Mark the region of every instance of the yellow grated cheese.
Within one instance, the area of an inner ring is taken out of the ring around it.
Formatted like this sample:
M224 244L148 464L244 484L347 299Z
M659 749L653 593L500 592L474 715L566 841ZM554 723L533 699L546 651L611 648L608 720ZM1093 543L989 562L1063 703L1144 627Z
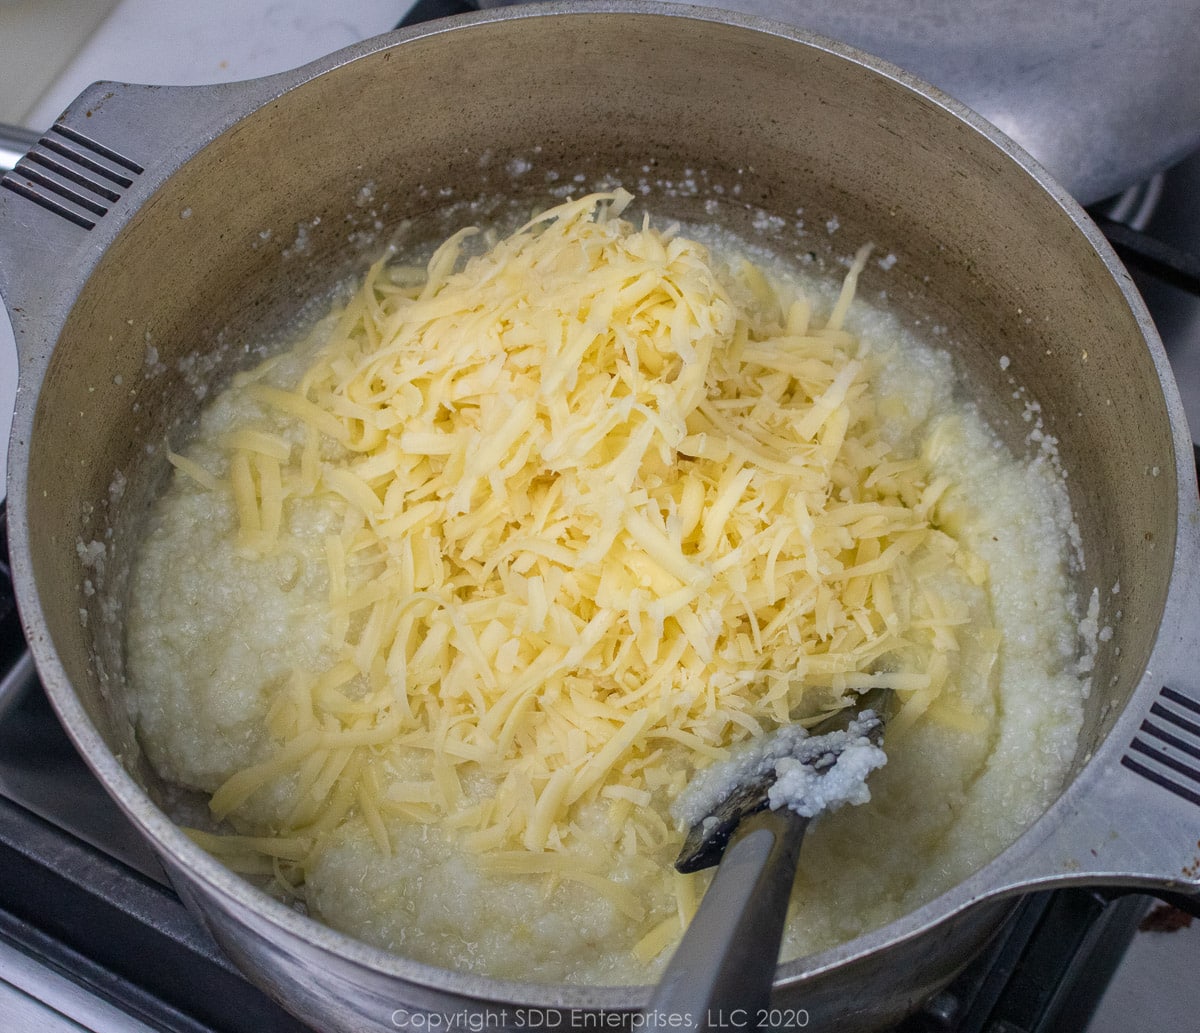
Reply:
M198 463L187 457L168 450L166 454L168 460L175 468L208 491L220 491L222 484L221 480L210 473Z
M463 258L468 229L442 244L421 276L377 263L292 392L249 378L247 389L272 417L228 434L229 485L185 459L171 461L207 489L231 492L243 547L266 556L288 548L296 505L314 503L336 516L321 540L328 590L327 671L294 672L270 704L273 756L232 776L212 797L213 815L233 818L253 794L291 779L294 805L274 836L239 837L213 849L298 883L349 813L360 813L381 853L390 851L387 821L441 822L479 855L483 869L580 883L605 897L633 923L646 919L641 902L604 876L613 856L660 850L673 834L658 813L695 768L782 721L815 719L851 703L848 693L881 684L897 691L902 728L926 715L967 732L977 726L974 711L950 698L965 613L946 584L946 569L980 580L987 570L937 525L958 506L953 485L929 475L939 438L920 457L895 453L888 443L886 407L872 395L876 361L844 328L866 249L860 252L823 327L806 298L787 298L749 261L724 270L700 243L619 218L631 197L617 190L553 207L479 256ZM674 938L695 905L692 882L677 884L678 913L646 930L635 951L649 958ZM602 802L612 829L600 834L583 815Z
M632 953L641 963L647 963L653 960L668 947L674 945L680 937L683 927L680 923L680 918L677 914L670 916L656 925L632 947Z

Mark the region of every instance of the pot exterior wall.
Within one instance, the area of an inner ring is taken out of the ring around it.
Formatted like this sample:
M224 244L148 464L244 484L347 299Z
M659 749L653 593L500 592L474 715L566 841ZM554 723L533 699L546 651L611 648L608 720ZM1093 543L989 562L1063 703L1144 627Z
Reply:
M307 938L294 936L283 928L254 921L238 903L197 879L192 871L165 854L161 859L178 893L224 950L256 984L296 1017L325 1033L359 1033L400 1029L426 1031L456 1023L459 1029L564 1033L586 1029L638 1029L648 995L644 988L630 987L618 1008L609 1001L592 1005L575 998L551 996L534 1004L486 1001L448 986L435 990L370 972ZM878 1033L895 1025L946 985L985 946L1017 904L1013 898L978 905L939 925L937 929L835 968L777 986L771 1008L790 1021L772 1025L831 1033ZM730 1015L723 1022L731 1029L745 1028L746 1017Z

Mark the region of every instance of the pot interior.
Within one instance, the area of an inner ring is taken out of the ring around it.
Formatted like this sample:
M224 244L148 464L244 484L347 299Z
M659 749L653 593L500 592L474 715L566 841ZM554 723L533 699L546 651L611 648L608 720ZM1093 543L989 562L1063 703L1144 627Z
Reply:
M306 306L364 267L400 226L412 241L445 233L447 206L458 205L454 226L489 217L497 199L547 203L555 191L621 183L661 216L719 223L788 255L806 256L838 275L841 260L866 241L897 260L889 270L869 262L859 289L868 298L882 292L906 322L948 328L943 337L993 425L1019 455L1030 451L1028 405L1038 404L1044 434L1057 439L1087 563L1080 588L1098 587L1113 638L1100 653L1075 767L1094 750L1140 679L1155 640L1172 565L1176 517L1171 427L1153 355L1130 304L1066 208L983 130L894 75L880 73L843 52L702 17L581 11L565 16L531 15L428 33L334 66L276 98L209 144L164 183L130 220L80 290L39 393L28 455L28 511L32 566L47 633L62 667L45 673L52 697L76 693L107 745L152 793L157 792L121 707L123 574L147 506L167 473L164 444L178 449L205 398L235 371L250 365L305 316ZM80 563L91 542L103 545L103 568Z

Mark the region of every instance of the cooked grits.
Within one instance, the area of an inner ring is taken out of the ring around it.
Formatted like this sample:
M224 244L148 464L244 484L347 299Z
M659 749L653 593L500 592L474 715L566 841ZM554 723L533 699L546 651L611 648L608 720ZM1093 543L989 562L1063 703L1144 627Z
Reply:
M1045 454L1015 459L978 415L946 354L917 339L891 316L855 300L831 358L831 377L857 362L855 405L870 429L864 470L919 468L917 488L939 487L928 499L899 487L883 503L911 509L894 541L919 542L854 601L828 599L779 633L826 647L847 635L870 661L859 670L794 679L755 663L789 597L786 584L744 624L740 637L715 608L695 622L641 602L618 620L610 647L587 640L597 613L580 610L578 665L515 703L504 694L537 660L520 639L583 575L572 568L529 584L561 554L550 549L502 568L520 591L513 632L423 623L389 653L367 606L399 571L452 563L421 552L425 538L382 537L418 511L417 495L390 510L385 487L358 505L352 485L330 472L366 460L362 441L336 441L333 424L282 398L319 380L367 361L365 344L332 360L321 358L348 324L336 311L287 351L239 378L207 408L152 516L131 580L127 645L132 709L143 750L164 779L214 796L214 822L200 842L329 925L414 960L505 979L603 984L648 982L663 965L707 878L675 875L670 864L682 838L668 811L690 773L781 717L808 718L853 700L847 690L894 680L901 707L884 743L889 763L870 777L871 802L818 819L806 838L782 958L819 951L896 918L946 889L993 857L1054 799L1075 749L1085 691L1071 516L1061 475ZM583 736L633 683L604 683L629 638L643 651L676 646L680 667L693 662L698 627L712 634L717 657L741 650L749 675L723 675L730 699L705 700L704 657L646 709L669 714L686 688L689 734L672 737L629 704L636 736L596 779L603 744ZM760 328L753 340L797 334L795 298L810 297L817 329L835 308L838 289L774 267L768 283L723 243L716 259L696 248L690 258L715 270L711 303ZM701 531L688 539L684 504L664 503L660 537L629 518L623 526L645 547L622 570L657 556L664 538L683 543L674 581L654 570L619 590L634 599L687 590L684 563L699 562ZM742 529L705 560L734 584L720 598L755 600L765 574L737 583ZM478 511L507 489L493 478L517 469L521 439L502 448L457 516ZM476 539L452 569L483 578L515 547ZM605 570L575 595L608 599L613 550L634 548L620 535L590 560ZM668 360L620 355L666 382L686 379L690 353ZM431 588L407 583L402 622L424 591L440 614L460 572ZM423 279L383 269L376 303L396 286L415 305ZM647 458L627 491L650 495L673 474ZM782 488L762 487L755 513L791 512ZM866 507L859 496L835 468L828 499ZM703 433L680 438L690 470L705 462ZM887 593L915 585L935 604L931 613ZM733 316L716 328L715 363L736 335ZM827 444L837 405L804 431ZM782 387L796 425L815 404ZM737 396L710 387L717 412L740 412ZM480 650L500 675L461 674ZM438 446L424 445L399 463L429 466ZM836 553L848 568L864 555L853 542ZM503 435L496 429L472 439L478 452ZM773 382L784 375L757 367L749 382ZM718 454L708 485L716 495L723 468ZM926 686L929 665L942 671L936 693ZM322 729L347 737L322 747ZM610 652L588 667L589 648ZM445 676L420 682L430 664ZM548 363L520 374L550 376Z

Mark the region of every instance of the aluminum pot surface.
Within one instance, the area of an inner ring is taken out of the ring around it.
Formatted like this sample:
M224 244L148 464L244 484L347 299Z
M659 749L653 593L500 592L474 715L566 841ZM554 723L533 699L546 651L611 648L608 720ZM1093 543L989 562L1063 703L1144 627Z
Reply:
M986 415L1019 453L1029 433L1012 385L1024 384L1060 450L1087 560L1086 586L1099 586L1112 637L1099 654L1079 748L1062 796L1001 856L945 895L894 923L823 954L780 965L775 1000L823 1030L872 1030L898 1019L952 976L995 928L1013 894L1027 887L1086 882L1196 890L1200 860L1195 763L1146 746L1138 730L1153 705L1200 709L1196 654L1198 511L1189 437L1165 355L1127 275L1077 205L1010 141L958 104L871 57L769 22L669 5L609 2L514 9L428 25L368 41L293 72L244 84L186 89L97 84L69 109L0 188L0 284L19 345L21 372L8 489L14 573L27 634L49 696L82 756L156 850L184 900L251 978L299 1016L325 1030L391 1029L441 1016L529 1026L534 1012L549 1026L629 1017L648 1000L647 988L510 984L419 965L342 936L267 897L195 847L156 805L163 791L142 757L122 702L122 592L141 517L166 476L162 444L195 419L203 397L303 316L304 306L361 267L382 241L375 221L423 226L449 204L500 197L544 199L551 184L621 180L667 217L719 220L747 236L804 218L803 247L828 266L866 239L899 259L884 281L870 268L861 289L883 288L902 315L953 328L946 339Z

